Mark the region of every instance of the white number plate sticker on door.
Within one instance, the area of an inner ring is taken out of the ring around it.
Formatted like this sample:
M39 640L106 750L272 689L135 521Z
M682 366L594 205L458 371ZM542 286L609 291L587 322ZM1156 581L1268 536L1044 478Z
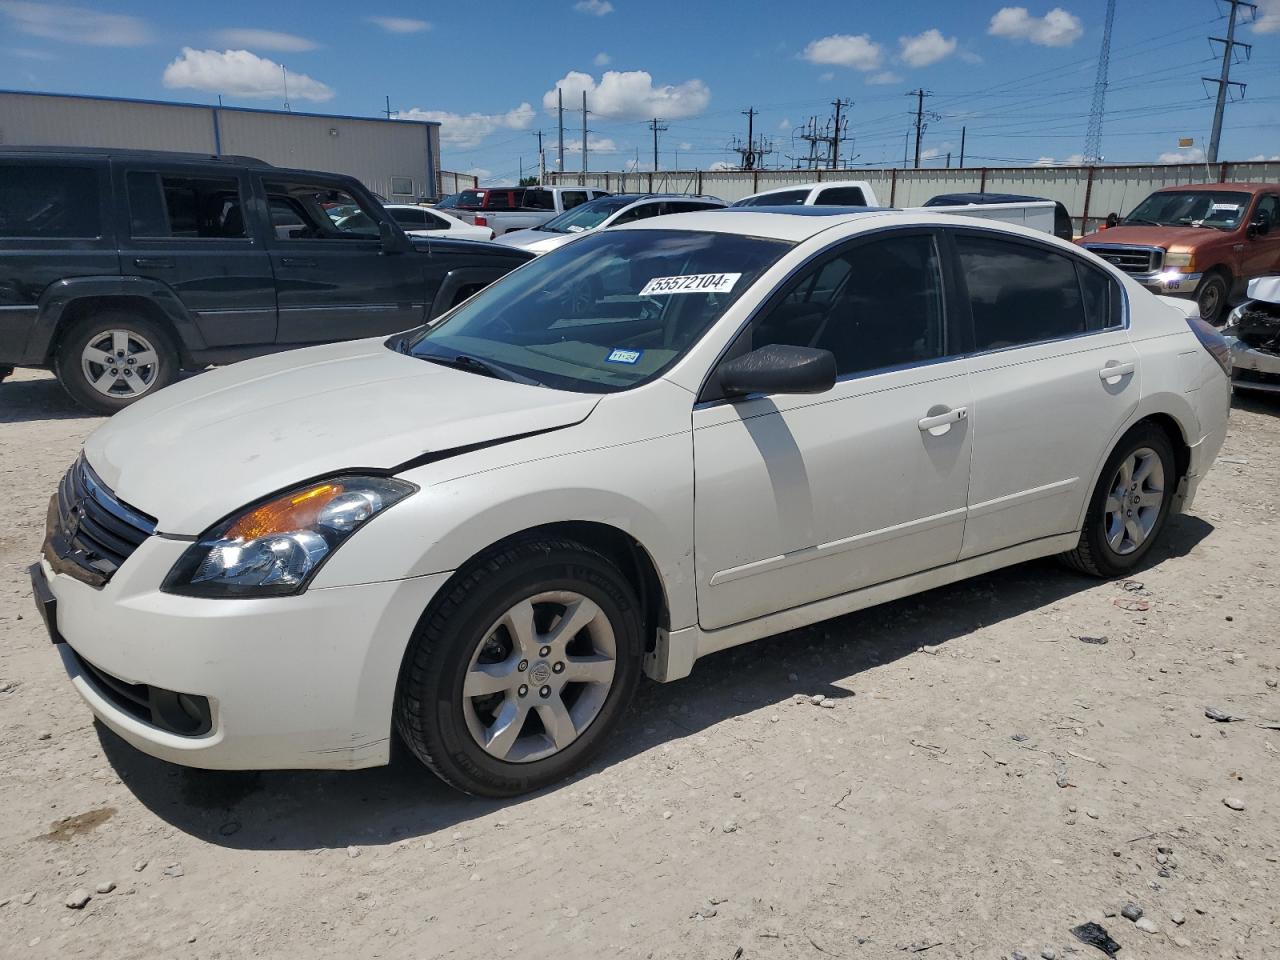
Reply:
M697 293L729 293L742 275L739 273L718 273L652 278L640 291L639 296Z

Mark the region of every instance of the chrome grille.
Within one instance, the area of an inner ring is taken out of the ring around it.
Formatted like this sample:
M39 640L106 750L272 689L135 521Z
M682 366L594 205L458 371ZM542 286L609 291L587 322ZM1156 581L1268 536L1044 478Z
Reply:
M155 530L155 520L119 501L81 456L66 473L50 503L44 551L54 569L96 586L104 585L126 560Z
M1090 244L1085 247L1126 273L1133 275L1143 275L1158 271L1162 267L1164 251L1159 248Z

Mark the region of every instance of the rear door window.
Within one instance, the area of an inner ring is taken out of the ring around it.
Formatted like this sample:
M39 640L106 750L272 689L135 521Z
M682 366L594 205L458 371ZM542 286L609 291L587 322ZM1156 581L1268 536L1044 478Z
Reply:
M555 211L555 195L549 190L535 188L526 190L524 196L524 207L530 209Z
M981 351L1011 347L1062 338L1087 332L1091 325L1086 319L1086 304L1073 258L1028 244L958 233L955 238L962 274L968 289L976 350ZM1099 306L1095 285L1094 324L1108 314L1109 306Z
M426 221L426 212L420 209L394 209L389 211L394 219L404 227L416 229L421 228Z
M136 238L161 239L241 239L247 237L238 180L232 177L200 177L176 176L144 171L130 171L126 178L130 209L131 235Z
M510 191L490 191L485 205L486 209L495 210L508 210L512 208L511 197Z
M736 202L733 206L775 206L804 205L810 191L801 189L784 191L749 198Z
M563 207L566 211L587 201L588 195L586 191L580 191L570 190L564 192L562 196Z
M24 164L0 164L0 238L95 238L101 235L101 221L98 171L90 167Z
M866 205L865 195L862 189L857 187L835 187L823 190L819 193L815 203L819 205L843 205L862 206Z

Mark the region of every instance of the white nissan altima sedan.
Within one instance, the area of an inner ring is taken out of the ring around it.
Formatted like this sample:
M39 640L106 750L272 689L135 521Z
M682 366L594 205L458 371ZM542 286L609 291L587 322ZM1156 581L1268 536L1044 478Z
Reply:
M681 679L704 654L1022 561L1058 553L1090 575L1122 576L1148 557L1171 513L1187 506L1224 440L1230 394L1225 343L1175 302L1163 301L1087 251L1022 228L932 214L791 207L686 213L588 235L511 273L429 326L390 338L334 344L237 363L173 386L120 412L90 437L50 504L43 557L31 570L36 597L73 685L101 721L140 750L174 762L210 768L358 768L387 762L393 735L449 783L476 794L511 795L557 781L583 765L616 728L643 672L661 682Z

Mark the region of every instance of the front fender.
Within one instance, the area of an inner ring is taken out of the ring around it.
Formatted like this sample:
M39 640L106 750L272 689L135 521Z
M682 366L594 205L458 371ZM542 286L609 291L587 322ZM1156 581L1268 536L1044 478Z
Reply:
M181 346L188 352L205 348L206 344L193 319L172 288L158 280L136 276L85 276L56 281L44 290L39 299L37 319L27 342L24 363L43 365L50 361L59 328L69 309L77 302L86 299L142 299L157 308L170 323L179 338Z

